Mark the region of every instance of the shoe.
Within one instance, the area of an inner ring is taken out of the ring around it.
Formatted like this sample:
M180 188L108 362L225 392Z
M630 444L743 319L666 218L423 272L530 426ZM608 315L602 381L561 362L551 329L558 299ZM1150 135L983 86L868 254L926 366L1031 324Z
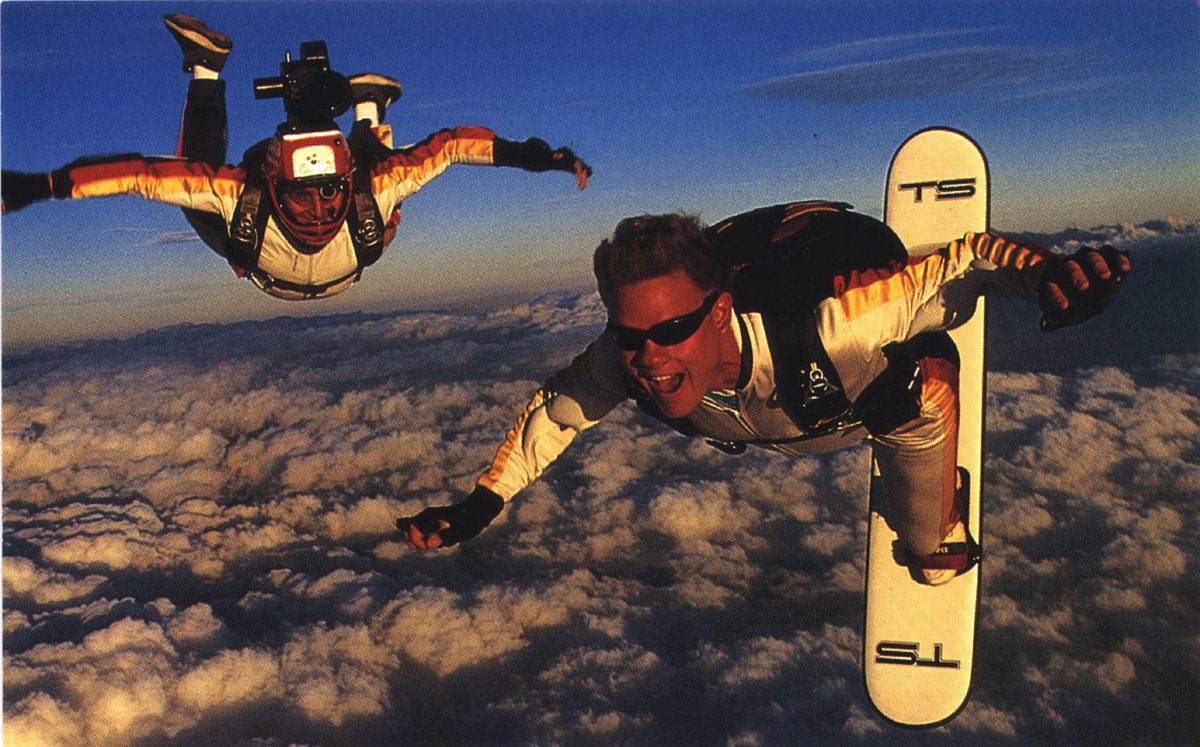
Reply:
M957 518L935 552L929 556L913 560L912 565L921 571L925 583L932 586L942 585L973 567L979 560L981 555L980 546L967 532L966 525L969 491L968 473L960 467L957 474L959 484L956 489L956 504L952 516Z
M964 523L960 520L951 529L935 553L922 561L921 570L927 585L938 586L947 583L967 567L968 554L967 545L967 535ZM942 567L931 567L925 563L936 563Z
M388 107L401 97L403 90L401 84L395 80L377 73L361 73L349 77L353 101L356 104L368 101L374 102L379 108L379 116L382 121Z
M197 64L217 72L221 70L233 45L229 37L209 28L201 21L195 18L179 14L169 14L164 17L164 24L177 41L183 53L183 70L190 73Z

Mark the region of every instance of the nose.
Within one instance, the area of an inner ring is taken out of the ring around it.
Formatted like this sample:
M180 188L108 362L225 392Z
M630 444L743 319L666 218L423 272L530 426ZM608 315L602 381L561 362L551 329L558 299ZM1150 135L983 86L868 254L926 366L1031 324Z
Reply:
M651 340L647 340L635 354L633 358L633 363L638 366L649 367L662 362L668 359L668 355L666 349Z
M313 215L320 219L327 219L332 218L335 213L335 208L331 205L327 204L321 197L319 192L314 191L311 196L312 201Z

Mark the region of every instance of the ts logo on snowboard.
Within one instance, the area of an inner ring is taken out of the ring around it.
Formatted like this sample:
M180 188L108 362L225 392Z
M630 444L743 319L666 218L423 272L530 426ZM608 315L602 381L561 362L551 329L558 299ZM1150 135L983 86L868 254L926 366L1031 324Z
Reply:
M943 659L943 647L941 643L934 644L934 655L932 659L920 659L920 643L882 641L876 647L876 663L908 665L954 669L959 668L961 662Z
M900 191L910 190L914 191L914 202L921 203L924 198L925 190L935 190L935 200L959 199L973 197L976 193L975 178L935 180L920 182L911 182L898 185Z

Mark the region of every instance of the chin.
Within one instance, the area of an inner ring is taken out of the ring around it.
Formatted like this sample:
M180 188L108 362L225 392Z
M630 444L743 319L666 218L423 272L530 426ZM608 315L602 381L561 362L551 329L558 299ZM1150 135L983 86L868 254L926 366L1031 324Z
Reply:
M656 404L664 416L673 419L685 418L695 410L700 401L681 401L673 399L665 402L660 400L656 400Z

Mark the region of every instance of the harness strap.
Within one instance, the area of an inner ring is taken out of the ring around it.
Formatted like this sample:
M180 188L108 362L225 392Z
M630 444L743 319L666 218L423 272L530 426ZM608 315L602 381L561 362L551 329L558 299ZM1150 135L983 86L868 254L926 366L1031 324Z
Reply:
M253 177L248 169L246 183L240 196L229 226L229 234L226 242L225 255L229 262L244 273L257 272L266 223L270 213L270 209L263 209L263 190L260 177Z
M308 297L319 297L332 288L352 278L356 281L360 278L363 269L359 268L350 273L329 282L318 284L300 284L276 278L261 270L257 269L247 273L255 283L265 290L276 288L302 294Z
M789 416L803 429L814 435L835 429L853 416L851 403L846 397L835 368L819 336L814 309L808 305L798 305L786 310L763 310L762 319L773 361L776 390Z
M240 275L254 275L265 287L278 287L310 295L318 295L353 276L357 280L364 268L373 264L380 258L385 247L385 225L372 191L370 170L381 154L364 147L354 148L356 165L352 185L352 208L346 217L358 267L353 272L333 281L318 285L303 285L277 279L260 270L258 266L267 221L271 213L269 200L264 199L265 188L261 171L266 148L255 146L246 151L242 165L246 175L246 181L231 220L225 248L226 257ZM352 146L361 145L362 137L349 139Z
M353 205L347 219L354 248L359 272L379 259L384 249L384 225L378 205L370 188L370 170L363 164L356 168L353 180L352 193Z

